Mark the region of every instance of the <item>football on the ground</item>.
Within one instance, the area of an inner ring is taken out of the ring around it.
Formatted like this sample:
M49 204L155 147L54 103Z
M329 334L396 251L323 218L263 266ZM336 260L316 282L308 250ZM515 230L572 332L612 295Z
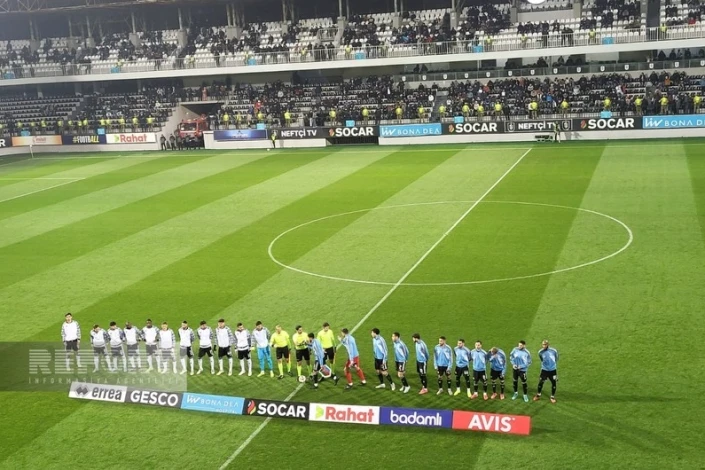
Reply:
M298 380L301 384L302 383L306 382L306 377L304 375L300 375L299 377L298 375Z

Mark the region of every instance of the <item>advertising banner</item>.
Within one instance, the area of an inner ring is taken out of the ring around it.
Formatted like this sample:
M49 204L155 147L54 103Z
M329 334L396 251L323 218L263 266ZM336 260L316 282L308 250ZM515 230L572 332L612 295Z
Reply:
M525 120L507 121L503 122L505 133L525 133L548 132L553 132L555 126L559 126L560 130L566 132L572 130L572 122L569 118L565 120Z
M313 139L323 139L329 137L328 130L327 128L282 128L277 130L272 130L269 132L278 132L277 137L286 140Z
M452 429L457 430L461 430L485 432L492 432L508 434L529 435L531 427L531 416L510 415L453 410Z
M335 405L331 404L310 403L309 421L331 422L359 424L378 425L380 418L380 407L376 406Z
M19 146L29 146L62 145L62 141L61 136L55 135L43 135L41 136L28 136L12 137L12 146L18 147Z
M451 428L453 420L453 411L449 410L418 409L406 408L402 408L382 407L380 410L380 417L379 424L384 425L413 426L435 428Z
M296 419L305 420L309 419L309 403L282 402L284 401L262 400L249 398L245 400L245 405L243 411L243 415L266 417Z
M629 130L642 129L642 119L640 118L624 117L626 118L612 118L606 119L602 118L580 119L573 119L573 131L594 131L617 130Z
M490 121L476 121L474 122L465 122L461 124L451 123L453 124L443 124L443 135L456 135L479 134L490 134L503 133L504 129L500 122Z
M12 138L8 137L0 137L0 149L12 147L13 141L12 143Z
M127 387L125 386L90 383L72 382L69 392L69 397L74 398L88 400L102 401L124 403L127 395Z
M106 134L106 142L109 144L134 144L155 143L157 142L157 138L155 133L119 133L115 134Z
M77 135L73 136L69 135L61 135L62 145L85 145L106 144L106 135Z
M380 137L420 137L436 135L442 135L442 127L440 123L420 123L422 124L388 125L380 126Z
M643 129L672 129L695 128L705 127L705 114L701 114L697 115L684 115L662 116L647 116L642 118Z
M360 127L333 127L328 129L328 137L334 138L343 137L375 137L379 136L378 126L362 126Z
M182 393L178 393L162 391L154 391L129 388L126 397L126 402L131 403L176 408L180 408L182 401Z
M231 414L242 414L244 403L244 398L240 397L233 397L221 396L193 393L184 393L182 398L181 409L207 412Z
M234 141L257 140L263 140L268 138L267 130L263 129L237 129L233 130L216 130L213 135L215 141Z

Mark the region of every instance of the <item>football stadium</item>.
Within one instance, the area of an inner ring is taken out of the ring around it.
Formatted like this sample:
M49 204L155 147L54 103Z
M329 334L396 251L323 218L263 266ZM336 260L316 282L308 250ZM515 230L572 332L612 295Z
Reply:
M701 378L705 363L697 352L705 332L705 113L701 108L705 84L705 5L695 0L63 0L0 0L0 385L0 469L117 468L296 468L314 465L354 468L703 468Z

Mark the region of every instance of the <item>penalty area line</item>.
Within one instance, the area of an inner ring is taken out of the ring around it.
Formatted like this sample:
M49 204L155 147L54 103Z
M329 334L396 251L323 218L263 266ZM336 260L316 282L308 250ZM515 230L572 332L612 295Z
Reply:
M6 202L34 194L62 186L73 183L79 181L86 179L84 178L77 178L66 181L44 188L29 192L11 197L6 199L0 200L0 203Z
M532 148L529 148L476 200L410 268L401 277L369 311L362 318L350 331L351 334L355 333L369 318L405 281L443 241L470 213L479 204L488 196L490 192L496 188L499 184L530 152ZM268 424L272 418L268 417L248 437L219 468L219 470L224 470L241 454L256 437ZM284 401L289 402L303 388L304 384L299 384L286 398Z

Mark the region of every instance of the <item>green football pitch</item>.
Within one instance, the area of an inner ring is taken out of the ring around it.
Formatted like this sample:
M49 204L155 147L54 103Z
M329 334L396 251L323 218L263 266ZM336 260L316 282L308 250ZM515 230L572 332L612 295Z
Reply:
M352 468L432 467L455 468L703 468L703 356L698 354L705 331L705 140L452 146L352 147L306 150L60 155L0 158L0 341L58 341L63 314L70 310L82 326L85 349L91 324L130 321L142 327L147 317L177 327L181 320L242 322L250 328L260 319L271 329L280 322L290 333L297 322L316 332L325 320L335 329L354 328L370 384L375 386L369 330L377 326L389 343L394 330L411 346L411 333L419 332L431 347L440 335L510 350L523 338L535 359L529 373L530 394L534 395L540 368L536 352L546 337L560 353L557 405L544 398L540 402L468 400L467 396L437 396L434 371L429 374L431 393L420 397L418 375L410 371L411 394L359 387L348 393L326 382L316 392L292 379L200 375L188 378L188 390L213 394L311 402L473 410L533 416L530 437L401 427L347 425L216 415L162 408L71 400L66 392L0 392L0 468L293 468L308 464Z

